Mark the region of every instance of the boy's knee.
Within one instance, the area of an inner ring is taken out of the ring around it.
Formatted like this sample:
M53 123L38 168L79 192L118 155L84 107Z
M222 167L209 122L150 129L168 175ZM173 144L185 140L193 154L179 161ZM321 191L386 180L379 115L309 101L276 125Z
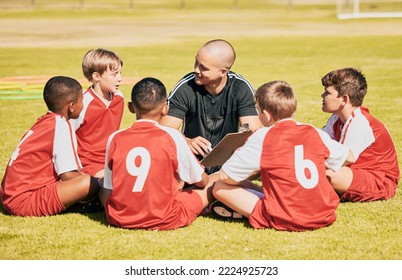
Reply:
M212 186L212 193L215 198L218 198L222 189L222 182L218 181Z
M96 196L99 191L100 187L99 180L96 178L87 174L83 174L78 178L79 182L77 182L84 195L89 196L89 197Z

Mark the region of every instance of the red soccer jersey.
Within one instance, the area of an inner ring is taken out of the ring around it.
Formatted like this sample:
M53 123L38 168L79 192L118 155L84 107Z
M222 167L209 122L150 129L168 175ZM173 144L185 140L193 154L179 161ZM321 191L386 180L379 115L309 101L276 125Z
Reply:
M400 177L400 173L395 146L388 131L384 125L370 114L367 108L361 106L354 110L343 125L336 114L331 116L323 130L329 134L334 139L347 146L352 151L356 161L349 166L356 170L364 170L369 172L377 178L376 182L383 185L376 186L381 192L386 188L391 188L387 191L388 197L394 194ZM357 186L363 193L366 189L367 197L361 197L360 200L371 200L370 196L374 195L368 186Z
M60 180L59 175L63 173L80 169L82 167L77 154L75 134L69 122L63 117L49 111L46 115L41 117L23 137L14 152L7 166L5 174L2 182L3 192L3 204L6 209L12 208L14 198L23 195L27 196L34 191L49 185Z
M90 87L84 94L83 102L84 107L78 119L70 121L75 128L78 142L78 151L83 167L83 171L93 176L97 172L104 168L105 153L107 140L110 135L120 128L121 121L124 109L124 98L121 92L117 92L112 95L112 100L106 105L93 91Z
M105 188L113 190L107 201L105 209L108 222L113 225L126 228L165 229L177 228L180 223L180 214L182 205L175 199L178 193L178 180L181 179L189 184L201 181L204 169L191 151L182 134L178 131L168 127L162 126L155 122L147 120L138 120L130 128L116 132L110 138L107 145L104 184Z
M298 231L318 228L332 224L336 219L335 211L339 202L338 196L326 178L326 167L337 170L341 167L348 154L348 148L333 140L325 133L309 125L302 124L286 119L270 127L261 128L251 135L243 147L237 150L222 168L229 177L237 181L242 181L252 174L255 170L260 170L264 197L258 202L249 219L251 225L255 228L274 228L280 230L287 230Z

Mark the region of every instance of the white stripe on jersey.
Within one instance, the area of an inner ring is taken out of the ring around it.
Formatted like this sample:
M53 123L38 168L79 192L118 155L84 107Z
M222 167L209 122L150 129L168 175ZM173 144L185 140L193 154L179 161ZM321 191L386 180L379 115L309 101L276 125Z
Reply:
M229 78L233 77L237 79L241 80L247 84L253 94L253 96L255 95L255 91L253 87L252 86L249 81L242 76L238 74L233 72L229 72L228 77L229 75Z
M183 84L186 83L191 80L195 78L195 73L189 75L188 76L181 79L174 87L169 95L168 100L167 100L169 105L169 103L170 99Z
M52 160L54 164L55 172L59 175L63 173L80 169L82 166L79 157L77 153L77 142L75 134L71 125L66 119L56 114L55 119L55 128L53 146L53 156Z

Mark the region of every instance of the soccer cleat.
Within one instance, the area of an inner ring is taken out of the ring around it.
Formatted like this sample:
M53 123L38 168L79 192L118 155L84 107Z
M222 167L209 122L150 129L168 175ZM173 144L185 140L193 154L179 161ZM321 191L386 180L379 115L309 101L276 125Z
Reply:
M232 219L241 219L246 218L227 206L223 203L219 201L217 201L212 204L211 211L215 217L225 220Z
M104 208L99 199L97 197L87 202L78 202L67 208L64 212L67 213L93 213L100 212L104 210Z

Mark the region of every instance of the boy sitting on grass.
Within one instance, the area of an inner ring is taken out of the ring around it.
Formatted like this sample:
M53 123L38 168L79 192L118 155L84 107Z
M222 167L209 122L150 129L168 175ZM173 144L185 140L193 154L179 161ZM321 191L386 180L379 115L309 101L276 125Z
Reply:
M110 136L106 149L106 154L104 184L100 193L100 198L104 206L108 223L114 226L126 228L168 230L186 226L193 222L206 206L212 202L213 198L209 187L205 187L208 182L208 176L188 145L182 133L175 129L158 124L162 117L167 114L168 108L166 101L167 94L165 86L158 80L153 78L145 78L136 83L132 89L131 100L128 104L129 110L136 115L136 121L131 127L115 132ZM180 190L179 179L201 188L191 190Z
M217 200L225 204L227 213L219 213L224 217L233 210L246 217L253 228L273 228L279 230L300 231L316 229L332 224L336 219L335 211L339 202L338 196L326 178L326 168L330 168L335 171L339 170L350 154L349 150L343 145L333 140L321 130L309 125L296 122L291 119L296 110L297 102L292 88L288 83L281 81L273 81L263 85L256 90L256 101L260 120L264 126L253 133L242 147L238 149L222 167L220 171L220 178L213 189L213 193ZM253 183L245 180L256 172L260 172L262 183L262 193L257 193L244 188ZM216 214L217 207L212 207Z
M49 112L40 118L23 137L9 160L1 186L0 194L4 209L12 215L23 216L47 216L60 213L79 201L91 200L97 195L99 188L98 181L87 174L80 173L78 170L82 168L77 152L76 136L68 120L78 118L83 106L83 99L82 88L78 81L69 77L57 76L50 79L45 85L43 95Z
M104 174L105 149L108 137L120 128L122 118L124 109L124 95L118 90L122 81L122 72L123 61L115 52L104 49L95 49L87 52L84 57L82 63L83 74L92 85L85 91L83 101L84 107L79 117L71 122L76 132L78 143L78 153L82 162L84 172L89 174L97 178L102 178Z
M327 174L333 186L343 201L370 201L388 199L394 196L400 177L400 173L395 146L387 129L380 121L371 115L366 107L362 106L363 100L367 92L367 83L363 74L355 68L345 68L332 71L321 78L325 91L321 96L323 100L322 105L323 112L332 113L323 130L329 134L331 138L349 147L353 153L354 159L350 165L343 167L337 174L329 170Z

